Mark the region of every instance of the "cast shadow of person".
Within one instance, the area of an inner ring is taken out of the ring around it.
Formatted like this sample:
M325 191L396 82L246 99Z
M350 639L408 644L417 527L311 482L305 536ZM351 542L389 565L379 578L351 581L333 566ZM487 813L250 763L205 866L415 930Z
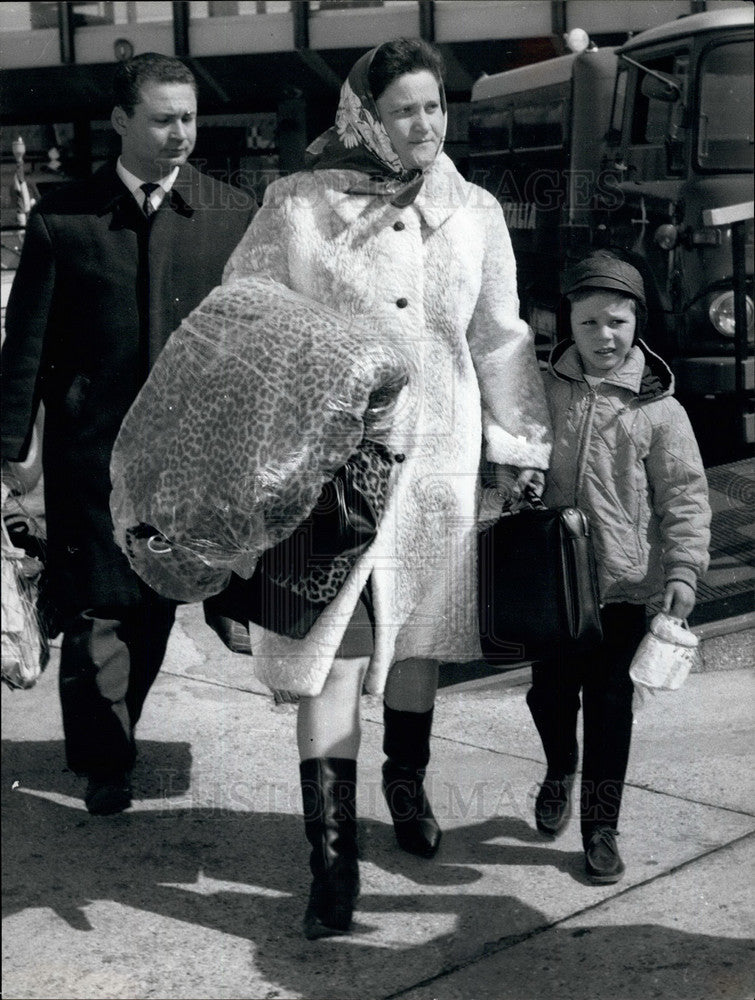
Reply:
M49 797L49 790L15 787L7 779L3 785L3 917L31 908L49 908L75 933L97 933L97 913L89 904L105 901L250 941L256 974L288 995L374 998L387 996L509 948L515 966L518 946L554 926L554 920L515 894L498 894L484 880L486 866L547 865L571 873L582 857L545 845L521 818L502 816L448 830L436 861L428 863L399 851L389 823L367 818L360 823L363 883L352 936L307 943L301 936L301 917L308 887L305 844L299 815L254 808L230 809L176 797L139 800L131 812L105 819L90 817L83 808ZM551 946L574 962L599 944L603 952L601 979L587 996L613 997L619 981L623 1000L644 1000L651 983L631 989L620 966L634 934L647 952L648 939L659 953L685 953L685 984L714 975L716 967L747 968L747 942L688 934L653 925L592 928L581 936L572 928L551 930ZM56 744L8 745L5 774L18 770L19 756L26 755L28 775L37 772L27 755L37 753L40 768L56 750ZM553 963L545 961L542 970L523 966L518 998L549 996L546 984ZM181 749L157 743L142 749L141 760L176 764L171 791L182 786ZM500 982L495 976L486 995L500 998Z

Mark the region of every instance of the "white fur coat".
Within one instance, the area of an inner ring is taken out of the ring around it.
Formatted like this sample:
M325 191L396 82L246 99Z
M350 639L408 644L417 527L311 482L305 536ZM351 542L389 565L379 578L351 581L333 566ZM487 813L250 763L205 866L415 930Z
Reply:
M478 474L483 436L489 461L546 469L551 446L547 412L530 330L519 318L513 253L500 206L488 192L463 180L446 154L440 154L414 204L398 209L381 197L346 193L359 175L348 171L301 172L269 186L262 207L226 267L225 280L260 272L349 316L368 316L398 332L410 364L410 382L402 393L388 442L393 451L407 456L399 466L377 540L305 640L297 641L252 628L254 660L258 676L269 686L309 695L319 694L366 579L371 575L376 619L375 649L366 678L366 690L381 693L392 662L412 657L462 662L478 658L476 567Z

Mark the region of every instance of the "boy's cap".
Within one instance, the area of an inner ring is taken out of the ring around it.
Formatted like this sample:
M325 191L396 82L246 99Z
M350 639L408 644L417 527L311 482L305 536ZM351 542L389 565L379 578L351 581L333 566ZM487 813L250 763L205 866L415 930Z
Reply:
M646 304L644 284L640 272L632 265L615 257L609 253L598 251L590 255L572 267L565 275L562 286L562 291L564 295L588 288L616 290L632 296L640 301L644 305Z

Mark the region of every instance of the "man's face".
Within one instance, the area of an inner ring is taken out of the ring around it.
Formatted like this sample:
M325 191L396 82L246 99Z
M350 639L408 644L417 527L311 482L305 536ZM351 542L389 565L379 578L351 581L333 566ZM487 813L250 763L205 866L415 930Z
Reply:
M192 86L184 83L147 82L140 90L141 99L130 116L120 107L114 108L112 122L122 141L121 159L125 167L142 180L156 181L168 174L176 167L185 163L195 146L197 105L196 96Z

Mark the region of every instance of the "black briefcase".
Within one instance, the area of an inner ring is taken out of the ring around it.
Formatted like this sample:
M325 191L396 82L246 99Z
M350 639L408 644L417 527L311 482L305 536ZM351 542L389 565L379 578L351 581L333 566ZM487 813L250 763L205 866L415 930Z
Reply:
M565 644L587 647L602 640L599 596L594 554L589 522L584 512L575 507L546 508L538 498L529 495L530 506L514 514L506 514L478 536L480 638L484 659L492 663L511 663L550 655Z

